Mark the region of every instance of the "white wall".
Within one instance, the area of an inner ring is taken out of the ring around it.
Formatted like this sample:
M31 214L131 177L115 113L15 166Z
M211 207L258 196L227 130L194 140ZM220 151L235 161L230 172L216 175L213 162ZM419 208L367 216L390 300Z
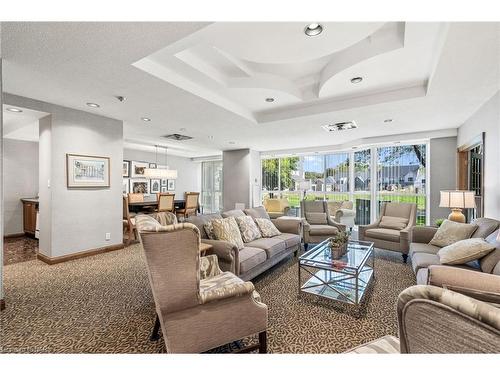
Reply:
M188 191L196 191L201 192L201 162L195 162L189 158L167 155L167 161L169 169L176 169L178 172L178 177L175 183L175 189L176 199L184 199L184 193ZM158 160L158 164L163 165L165 164L165 151L162 149L158 151L158 159L156 156L156 152L149 152L131 149L124 149L124 160L149 162L150 163L154 163Z
M460 147L467 144L483 132L485 132L484 179L484 199L485 209L484 216L497 219L500 219L500 90L497 93L470 117L458 130L458 135L457 146Z
M16 234L23 233L23 208L21 198L35 197L38 193L39 186L38 167L38 143L8 139L4 139L4 163L3 167L4 187L4 235Z
M43 111L52 114L40 121L39 165L40 219L40 252L50 257L57 257L82 251L114 245L122 244L122 198L123 122L117 120L9 94L5 94L4 99L7 104ZM102 156L110 157L110 187L97 189L68 189L66 183L66 153ZM111 233L111 239L106 242L105 233Z

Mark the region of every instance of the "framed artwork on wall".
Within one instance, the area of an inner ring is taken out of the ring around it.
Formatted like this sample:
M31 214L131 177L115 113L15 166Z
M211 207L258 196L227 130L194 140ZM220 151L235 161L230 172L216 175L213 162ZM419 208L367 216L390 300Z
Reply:
M122 172L122 177L126 178L130 177L130 161L126 160L123 161Z
M155 163L149 163L149 168L157 168L157 164Z
M144 179L130 179L130 185L129 192L132 193L136 193L149 194L150 192L150 180Z
M168 180L166 179L161 179L161 185L162 187L166 187L168 182Z
M174 191L175 189L175 180L168 180L167 185L167 190L170 191Z
M129 179L123 179L122 188L122 193L124 194L128 194L130 192L130 188Z
M145 162L135 161L131 161L131 167L130 165L131 170L130 177L135 178L140 178L144 176L144 170L149 167L149 163Z
M161 191L161 180L159 179L152 179L150 183L150 192L151 194L160 193Z
M110 187L110 158L106 157L72 154L66 154L67 184L67 188L95 188Z
M161 193L167 193L168 192L167 187L168 186L162 186L161 189Z

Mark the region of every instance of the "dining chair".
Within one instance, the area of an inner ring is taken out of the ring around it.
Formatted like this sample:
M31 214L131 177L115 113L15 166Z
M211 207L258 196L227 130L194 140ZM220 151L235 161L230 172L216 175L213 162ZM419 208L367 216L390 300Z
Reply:
M157 196L158 203L157 210L159 212L174 212L174 202L175 194L171 193L158 193Z
M144 194L140 193L128 193L128 199L129 203L144 202Z
M198 192L186 192L185 195L185 204L184 208L178 209L176 211L176 215L181 217L186 218L193 214L196 215L197 213L198 205L198 201L200 193Z
M129 208L129 198L127 195L123 195L123 216L122 220L124 232L127 231L127 247L131 241L132 233L134 236L134 240L137 241L138 237L137 229L135 225L135 217L130 213Z

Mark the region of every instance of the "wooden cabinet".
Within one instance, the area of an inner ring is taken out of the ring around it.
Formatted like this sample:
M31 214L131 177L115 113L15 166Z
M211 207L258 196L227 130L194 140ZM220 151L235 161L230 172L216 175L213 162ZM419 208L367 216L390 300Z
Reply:
M36 223L38 206L38 202L29 200L22 200L23 206L23 219L24 231L26 235L35 236L36 228Z

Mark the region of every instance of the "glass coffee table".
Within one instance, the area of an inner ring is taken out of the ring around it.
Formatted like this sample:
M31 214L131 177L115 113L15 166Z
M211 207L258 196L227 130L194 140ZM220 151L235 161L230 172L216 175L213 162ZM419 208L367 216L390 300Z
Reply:
M298 268L299 297L303 292L334 300L359 306L370 284L374 278L374 250L372 242L349 240L346 253L338 259L332 259L332 255L328 244L329 240L327 239L299 257ZM301 273L310 276L306 282L302 284Z

